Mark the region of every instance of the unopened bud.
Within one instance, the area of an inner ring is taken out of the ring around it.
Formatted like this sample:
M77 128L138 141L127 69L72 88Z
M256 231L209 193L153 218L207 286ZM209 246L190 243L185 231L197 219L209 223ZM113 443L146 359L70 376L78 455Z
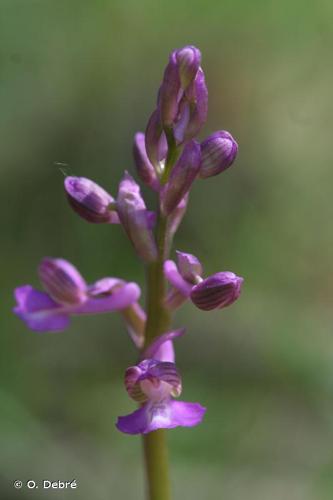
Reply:
M202 161L199 173L199 178L205 178L216 175L222 172L232 165L236 157L238 149L238 145L230 133L226 131L218 131L210 136L201 143L201 149Z
M119 223L119 219L117 213L112 207L115 201L112 196L101 187L90 179L83 177L77 177L67 176L64 182L66 192L69 203L76 213L89 222L96 223Z
M200 50L193 46L186 46L175 51L176 58L178 65L179 74L182 88L184 89L192 82L196 75L200 65L201 59L201 55Z
M223 308L232 304L239 296L241 292L241 287L243 282L243 278L237 276L231 272L219 272L205 279L201 282L193 287L190 296L193 303L200 309L208 311L209 310Z
M193 182L197 175L200 167L200 146L196 141L192 140L185 147L182 154L171 171L170 177L161 194L162 210L165 215L169 215L177 206L189 191Z

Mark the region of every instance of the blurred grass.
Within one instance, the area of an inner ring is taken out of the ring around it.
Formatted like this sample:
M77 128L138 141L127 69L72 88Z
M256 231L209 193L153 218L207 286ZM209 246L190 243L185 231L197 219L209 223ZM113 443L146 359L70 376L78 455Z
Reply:
M229 268L246 278L242 299L230 309L207 315L188 305L176 315L176 324L188 326L188 335L178 343L178 361L184 377L184 399L197 400L208 407L205 423L196 429L170 431L170 438L175 498L246 500L256 499L329 500L333 493L332 417L333 355L332 322L332 147L332 3L323 0L316 3L244 1L171 1L167 3L123 1L0 0L0 100L1 172L0 195L2 284L0 425L2 498L47 498L47 491L13 491L13 479L77 479L79 490L56 493L58 498L110 498L143 499L140 439L119 435L113 426L117 416L134 408L122 388L122 372L136 357L118 317L75 318L71 329L60 335L34 335L11 314L13 288L22 282L37 285L36 266L43 255L63 256L76 264L89 281L112 274L142 282L145 275L120 229L87 225L69 210L63 195L62 176L56 162L65 162L70 172L91 177L114 193L124 168L133 169L131 148L134 131L145 129L169 50L191 42L201 47L210 95L210 115L202 137L219 128L229 129L240 143L238 164L219 178L196 182L189 209L175 247L194 253L204 262L206 274Z

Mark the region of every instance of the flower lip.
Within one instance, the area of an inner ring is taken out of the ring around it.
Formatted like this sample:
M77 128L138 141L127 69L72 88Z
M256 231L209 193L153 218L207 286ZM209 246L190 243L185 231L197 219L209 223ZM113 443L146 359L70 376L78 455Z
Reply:
M148 401L140 408L129 415L118 417L116 427L122 432L134 435L137 434L145 434L161 428L171 429L179 426L186 427L192 427L198 425L202 420L207 409L203 407L198 403L192 403L181 401L176 401L170 398L162 402L157 403Z
M226 307L232 304L240 296L243 278L238 276L231 272L219 272L205 279L197 285L193 286L190 296L193 303L200 309L208 311L209 310Z
M113 197L99 185L90 179L83 177L77 177L69 176L65 178L64 185L68 200L71 206L76 213L89 222L96 223L119 223L119 219L116 211L110 209L114 201Z

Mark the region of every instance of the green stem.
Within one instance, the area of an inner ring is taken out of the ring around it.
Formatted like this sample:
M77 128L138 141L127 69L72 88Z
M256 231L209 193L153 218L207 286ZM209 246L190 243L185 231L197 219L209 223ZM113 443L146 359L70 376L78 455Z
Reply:
M166 438L166 432L164 429L160 429L143 436L144 450L148 483L148 498L151 500L171 500L171 495L168 461L168 454Z
M158 220L157 231L158 259L149 265L147 271L147 320L145 336L145 347L149 345L153 339L170 328L171 319L169 311L164 307L164 301L166 286L163 269L163 266L166 255L167 219L161 215ZM166 430L160 429L143 436L147 479L148 485L148 498L151 500L170 500L171 496L168 463L168 456L166 438Z
M163 270L164 262L168 257L169 249L171 245L170 236L168 233L168 218L160 212L158 219L156 231L156 237L158 252L158 259L147 266L147 320L146 324L144 349L158 336L170 329L171 321L171 315L164 303L166 291L166 283ZM171 493L169 475L167 442L165 429L160 429L143 436L145 461L148 487L148 500L171 500ZM166 131L168 146L168 153L161 181L162 185L167 182L173 166L177 160L180 152L176 145L172 131Z

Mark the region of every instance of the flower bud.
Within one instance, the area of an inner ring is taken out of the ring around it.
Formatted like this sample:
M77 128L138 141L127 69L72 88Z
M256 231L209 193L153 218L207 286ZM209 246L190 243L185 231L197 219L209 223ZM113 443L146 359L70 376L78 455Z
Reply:
M181 84L178 65L175 52L172 52L169 59L169 62L165 70L162 83L159 90L158 100L161 122L163 127L171 127L173 124L178 114L178 108L179 94L181 90Z
M162 127L160 119L160 113L158 108L152 114L149 119L146 129L145 134L145 146L146 154L151 163L157 171L160 165L160 161L166 157L168 148L165 134Z
M208 92L205 80L205 76L202 68L199 68L196 77L186 91L186 96L189 102L190 114L188 121L188 124L184 132L184 140L186 141L196 136L199 132L205 122L206 122L208 110Z
M192 288L190 296L193 303L200 309L208 311L208 310L224 308L232 304L240 295L243 278L237 276L231 272L219 272L207 278Z
M178 269L183 278L187 281L191 283L196 284L200 278L203 272L202 266L200 262L194 255L178 251L177 252L177 261Z
M141 179L146 185L150 187L156 191L158 191L159 187L159 183L156 172L146 153L145 140L145 135L140 132L135 134L134 140L133 151L134 158L136 165L138 174Z
M156 245L152 231L152 223L154 220L152 213L147 210L138 185L132 177L126 172L119 186L117 201L117 207L120 220L127 234L135 248L139 256L146 261L154 261L157 257L157 250Z
M65 305L78 305L86 301L87 295L86 291L87 287L86 282L76 268L70 263L63 259L44 258L41 262L38 269L39 277L45 289L49 294L57 303Z
M238 145L229 132L225 131L218 131L210 136L201 143L201 148L202 160L199 175L200 178L205 178L216 175L227 169L234 161L236 157L238 149Z
M75 177L69 176L65 179L64 184L68 200L71 206L76 213L89 222L96 223L119 223L119 219L117 213L111 207L115 200L101 187L90 179L83 177Z
M200 145L195 141L190 141L185 147L182 154L176 163L171 173L170 177L161 194L161 204L162 210L165 215L169 215L177 206L188 192L199 171L201 158L200 153Z
M186 46L175 51L176 60L178 64L178 69L182 88L186 89L188 85L192 82L196 75L200 65L201 59L201 55L200 50L193 46Z

